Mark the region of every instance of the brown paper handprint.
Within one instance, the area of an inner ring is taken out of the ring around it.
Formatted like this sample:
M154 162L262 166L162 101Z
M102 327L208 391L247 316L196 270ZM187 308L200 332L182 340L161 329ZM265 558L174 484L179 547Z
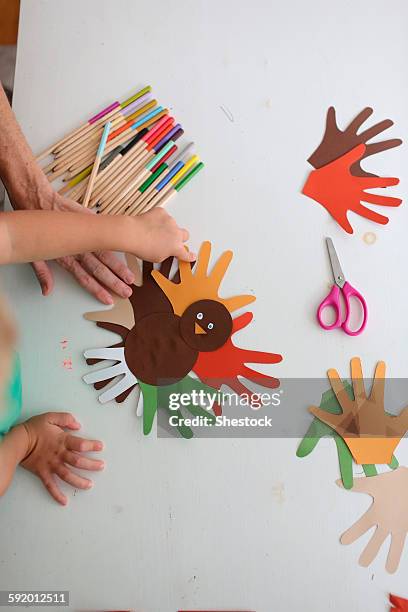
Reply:
M330 107L327 112L325 132L321 143L308 159L308 161L314 168L318 169L339 158L360 144L364 144L393 125L393 121L389 119L384 120L361 132L357 133L364 122L370 117L373 112L373 108L367 107L362 110L346 128L342 130L338 127L336 119L336 112L334 107ZM364 158L400 145L403 140L395 138L367 144L363 157ZM357 160L350 168L352 176L368 177L377 175L364 171L359 164L361 160Z
M378 362L370 395L366 394L363 377L361 362L359 358L352 358L351 363L351 372L353 387L354 399L351 399L336 370L331 368L328 372L328 379L342 409L342 414L332 414L312 405L309 410L313 415L331 427L343 438L350 450L357 464L387 464L391 462L394 451L400 440L408 430L408 408L403 409L398 416L392 416L384 411L385 362Z
M376 557L382 545L388 536L392 536L386 564L386 572L393 573L398 569L408 529L408 468L400 467L394 471L370 477L356 478L351 491L369 494L373 499L373 503L367 511L355 524L342 534L340 541L344 545L351 544L364 535L369 529L376 527L370 540L362 553L359 560L360 565L366 567L370 565ZM343 489L342 481L338 479L337 484Z

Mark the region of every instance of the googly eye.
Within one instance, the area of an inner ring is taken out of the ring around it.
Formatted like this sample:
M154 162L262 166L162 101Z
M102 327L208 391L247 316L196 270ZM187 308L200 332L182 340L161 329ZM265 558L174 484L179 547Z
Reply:
M210 331L211 330L214 328L214 324L211 322L210 322L207 327Z
M199 320L202 320L203 318L203 314L204 313L200 312L198 314L197 312L197 317L195 317Z

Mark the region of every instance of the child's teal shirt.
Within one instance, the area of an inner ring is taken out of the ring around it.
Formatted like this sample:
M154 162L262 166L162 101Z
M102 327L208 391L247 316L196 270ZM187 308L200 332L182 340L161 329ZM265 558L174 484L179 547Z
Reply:
M4 401L4 410L1 410L0 415L0 440L18 420L20 416L22 408L22 394L21 369L19 356L16 354L14 358L13 370L10 380L5 389L3 403Z

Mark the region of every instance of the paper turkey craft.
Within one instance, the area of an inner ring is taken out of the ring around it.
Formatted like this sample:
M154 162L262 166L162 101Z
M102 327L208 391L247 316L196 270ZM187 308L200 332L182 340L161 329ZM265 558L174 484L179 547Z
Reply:
M279 380L248 368L245 363L277 363L283 358L279 355L245 350L236 347L231 340L231 335L249 323L251 314L238 316L238 325L234 323L231 313L255 300L253 295L241 295L229 298L220 298L218 291L232 258L232 251L224 252L215 264L212 270L208 272L212 244L205 242L201 248L194 269L186 262L179 262L177 275L170 279L173 257L162 263L159 270L154 270L153 265L143 261L141 285L133 285L130 299L118 299L111 310L88 313L84 316L103 328L119 335L121 342L109 347L86 350L85 355L88 364L92 365L102 360L116 363L84 375L84 381L99 390L111 385L99 395L99 401L104 403L115 399L118 403L123 402L137 385L140 389L138 415L143 414L143 427L145 435L150 432L158 408L167 408L163 403L163 389L170 394L176 385L178 393L193 388L213 391L222 385L210 382L215 381L234 387L241 393L250 390L238 381L238 375L271 388L279 386ZM127 255L128 266L140 277L140 267L135 257ZM178 429L183 436L190 437L190 431ZM192 371L199 377L198 381L189 376ZM189 407L190 412L197 414L197 407ZM217 415L221 410L219 406L214 409ZM211 364L211 354L215 358Z
M362 202L387 207L398 207L402 199L371 193L372 189L389 187L400 183L398 178L385 178L366 172L360 165L361 161L367 157L398 146L403 142L399 138L367 143L372 139L393 125L392 121L387 119L366 129L359 130L374 110L368 107L359 113L343 131L337 125L335 109L331 106L327 112L325 132L321 143L308 159L313 168L303 186L302 193L322 205L346 232L352 234L353 229L348 218L348 212L353 212L372 221L383 225L388 223L389 219L365 206Z

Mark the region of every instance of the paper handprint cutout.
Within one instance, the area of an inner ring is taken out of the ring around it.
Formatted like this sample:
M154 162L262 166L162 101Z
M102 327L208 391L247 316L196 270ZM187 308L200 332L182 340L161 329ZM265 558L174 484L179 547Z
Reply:
M350 397L336 370L332 369L327 372L333 391L337 398L342 410L342 414L331 414L317 407L311 407L310 411L313 415L333 429L343 438L351 452L357 464L391 464L393 453L400 440L408 430L408 408L403 409L398 416L392 416L384 411L385 363L380 361L377 365L371 392L368 396L365 390L360 358L352 358L351 363L351 371L354 399Z
M373 211L362 204L362 202L383 206L396 207L401 204L401 199L372 193L365 190L396 185L400 181L396 178L386 178L353 176L350 169L352 164L362 159L365 149L365 145L361 144L340 158L317 170L311 172L301 192L321 204L347 233L353 234L353 229L347 217L349 211L353 212L372 221L383 225L388 223L389 219L385 216Z
M84 353L90 366L104 360L106 366L85 376L84 381L103 391L99 397L101 403L115 399L119 404L136 388L141 390L140 400L143 404L143 429L145 434L150 433L158 407L163 408L159 402L174 385L192 390L188 375L192 372L202 375L202 382L195 380L194 389L215 393L217 388L206 384L206 379L221 379L228 375L240 390L238 376L245 376L265 386L276 386L280 383L275 379L246 367L243 360L250 361L250 357L261 363L277 363L282 357L271 354L245 351L234 346L230 338L234 326L230 312L255 300L253 295L239 295L229 298L220 298L219 288L232 257L231 251L224 252L209 272L208 270L212 244L206 242L202 245L194 270L186 262L179 262L177 274L171 276L173 258L164 261L158 270L153 270L153 265L143 261L142 284L132 286L132 295L127 299L116 299L114 306L110 311L87 313L86 318L96 322L98 326L116 334L121 338L119 342L107 348L90 349ZM128 264L132 265L136 277L140 277L140 268L135 257L127 256ZM229 359L233 359L228 368L219 359L219 350ZM214 356L214 362L207 356L201 365L196 367L203 353ZM190 430L182 427L178 429L183 436L190 437ZM246 314L244 324L248 324L253 316ZM221 410L219 406L214 406L214 414L219 414ZM190 412L194 413L195 407L191 405ZM142 414L140 407L137 414Z
M336 122L335 111L332 106L327 113L326 129L322 142L308 160L315 169L309 175L302 190L303 194L320 203L346 232L352 234L353 229L348 219L348 213L353 212L374 222L384 225L388 223L389 218L364 206L362 202L381 206L394 207L401 205L401 199L369 193L367 190L392 186L399 183L398 178L382 178L363 170L359 162L366 157L399 145L402 141L398 138L365 144L370 139L387 129L394 123L390 120L385 120L358 134L357 131L365 120L371 115L372 109L366 108L356 117L344 131L339 129Z
M335 107L330 107L327 112L325 131L322 141L313 154L309 157L308 162L316 169L320 168L341 157L360 144L365 144L373 138L388 129L394 124L392 120L388 119L382 121L366 129L358 134L358 130L362 127L362 124L373 114L373 108L367 107L362 110L350 123L345 130L341 130L337 124ZM363 170L360 165L361 159L386 150L393 148L402 144L402 140L395 138L368 144L367 145L361 158L352 164L350 170L352 175L362 177L377 176Z
M336 445L342 482L345 489L351 489L353 485L353 459L350 451L347 445L341 436L332 427L315 417L306 434L300 444L297 451L297 457L304 458L313 452L321 438L326 437L332 437ZM328 413L328 415L334 414L338 415L342 413L342 409L338 400L332 389L330 389L323 394L319 409ZM377 475L377 470L375 465L371 464L363 464L363 469L366 476L372 476ZM352 387L348 382L343 381L344 389L351 400L354 398ZM395 470L399 465L397 459L393 456L392 460L388 467Z
M375 531L360 557L359 564L365 567L371 564L376 557L382 545L388 536L392 536L385 569L390 573L394 573L398 568L408 530L408 468L400 467L394 471L367 478L356 478L351 492L365 493L373 497L373 503L365 514L339 538L342 544L351 544L361 537L372 527L376 527ZM341 480L336 483L341 486Z
M407 599L390 594L389 599L391 605L390 612L408 612L408 599Z
M224 345L211 353L200 352L193 370L202 381L211 386L218 389L224 384L232 389L239 395L246 394L252 395L252 391L242 383L239 377L245 378L264 387L273 388L279 387L280 381L275 378L256 371L250 368L246 364L250 363L267 364L274 364L282 361L282 356L278 354L242 349L233 344L232 336L251 322L253 317L252 313L246 312L232 321L232 332L230 337Z

